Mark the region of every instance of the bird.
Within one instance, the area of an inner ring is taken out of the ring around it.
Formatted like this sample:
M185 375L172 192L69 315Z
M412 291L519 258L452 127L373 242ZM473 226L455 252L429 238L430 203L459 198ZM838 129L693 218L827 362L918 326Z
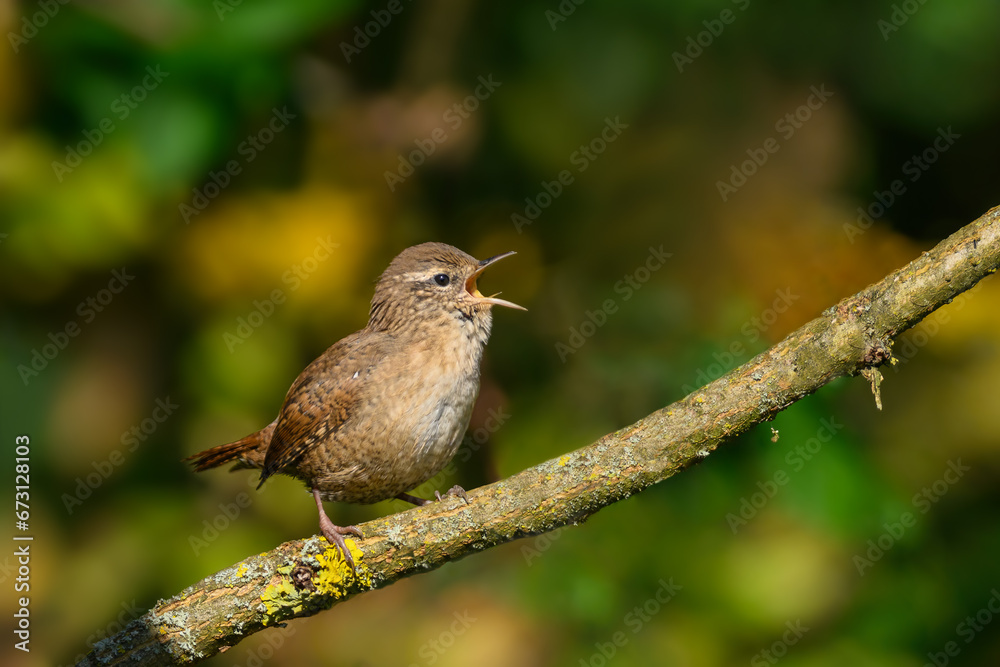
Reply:
M198 472L234 462L233 470L260 469L260 485L277 473L303 480L318 509L320 531L330 544L338 548L353 571L357 569L343 536L364 537L356 526L336 526L324 510L323 501L369 504L396 497L420 505L432 502L406 493L440 472L454 456L467 429L479 389L483 350L491 334L493 305L526 311L521 305L479 292L477 281L488 266L517 253L507 252L481 260L445 243L427 242L400 251L377 280L366 326L333 344L299 374L288 391L276 419L263 428L236 441L202 451L187 458ZM456 485L448 493L465 497L465 491Z

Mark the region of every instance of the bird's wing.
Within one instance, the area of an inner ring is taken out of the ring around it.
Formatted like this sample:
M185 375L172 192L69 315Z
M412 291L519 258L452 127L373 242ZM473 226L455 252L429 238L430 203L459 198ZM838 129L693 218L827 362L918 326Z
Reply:
M330 437L349 420L363 393L359 391L372 371L386 355L391 346L391 341L386 334L370 332L362 337L359 332L346 337L332 346L304 370L290 388L278 417L276 427L265 456L261 481L291 465L316 443Z

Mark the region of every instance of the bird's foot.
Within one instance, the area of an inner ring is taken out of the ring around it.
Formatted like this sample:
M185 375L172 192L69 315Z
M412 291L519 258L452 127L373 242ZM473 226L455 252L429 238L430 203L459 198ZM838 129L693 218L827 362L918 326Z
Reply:
M437 501L441 501L446 496L456 496L461 498L468 504L469 500L465 490L460 485L455 485L448 490L443 496L440 491L435 491L435 496ZM395 496L395 498L411 503L418 506L424 506L432 503L435 501L414 496L407 493L400 493Z
M325 512L318 489L313 489L312 493L316 502L319 514L319 526L322 533L329 543L338 547L344 555L345 560L356 574L357 570L352 555L344 539L344 535L352 535L360 538L364 537L361 531L355 526L349 526L343 527L335 525L330 519Z
M470 504L466 491L459 485L453 485L445 494L445 496L454 496L462 498L466 504ZM436 500L440 501L444 498L439 491L435 491Z

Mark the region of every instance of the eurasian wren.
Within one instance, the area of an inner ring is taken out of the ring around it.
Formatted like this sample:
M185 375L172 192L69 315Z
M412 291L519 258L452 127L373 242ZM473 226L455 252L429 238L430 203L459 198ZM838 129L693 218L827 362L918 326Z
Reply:
M395 497L419 504L430 502L405 493L437 474L454 456L466 430L479 389L480 363L492 326L492 305L523 309L520 305L480 293L475 282L486 268L513 251L479 261L455 247L439 243L425 243L405 249L390 264L377 282L367 326L335 343L301 373L289 389L277 418L270 425L233 443L212 448L190 457L198 472L234 461L234 468L261 468L260 484L276 472L302 479L315 497L322 534L340 549L353 569L354 562L343 535L363 536L355 526L336 527L323 510L322 500L368 504Z

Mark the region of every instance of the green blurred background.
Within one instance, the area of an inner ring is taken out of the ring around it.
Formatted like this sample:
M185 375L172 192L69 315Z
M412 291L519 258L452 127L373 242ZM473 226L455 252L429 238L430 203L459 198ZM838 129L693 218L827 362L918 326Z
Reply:
M514 249L519 254L491 270L482 285L530 308L496 313L469 450L437 487L477 486L585 444L672 401L764 349L829 306L897 268L1000 201L996 165L1000 128L1000 5L991 0L880 2L659 1L474 3L461 0L413 2L44 0L0 3L0 264L3 478L13 494L13 436L31 435L32 653L13 649L14 547L0 557L2 664L63 665L148 606L242 558L316 532L316 511L298 481L276 477L258 494L250 472L194 474L180 459L268 424L297 372L331 343L364 324L374 279L399 250L425 240L446 241L480 257ZM207 665L768 665L985 665L1000 661L1000 526L998 519L1000 289L993 278L901 338L898 366L886 369L881 413L862 378L839 380L675 478L599 513L583 525L503 546L249 639ZM338 522L359 522L406 507L394 501L370 507L329 506Z

